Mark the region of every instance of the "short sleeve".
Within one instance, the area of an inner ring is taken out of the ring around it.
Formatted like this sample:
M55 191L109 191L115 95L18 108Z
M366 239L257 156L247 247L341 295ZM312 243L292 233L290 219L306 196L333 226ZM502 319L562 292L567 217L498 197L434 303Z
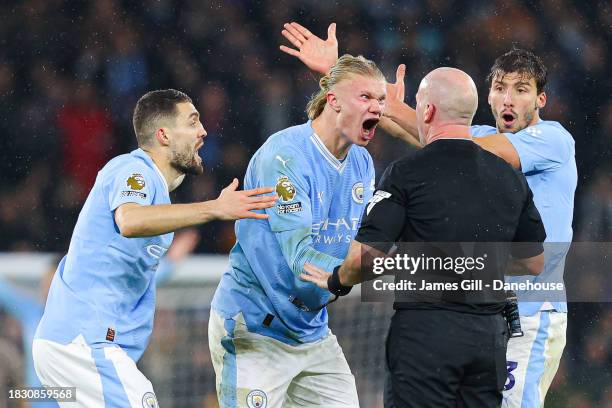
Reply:
M508 139L516 150L519 156L523 173L551 170L559 167L570 159L573 154L574 148L574 143L570 134L562 127L554 122L542 122L526 128L516 133L506 133L504 134Z
M400 184L401 178L396 164L392 164L385 171L374 194L366 206L362 221L361 226L355 239L360 242L365 243L382 243L386 244L384 248L380 247L378 249L387 252L400 237L405 223L405 204L406 196Z
M493 135L491 134L496 134L497 132L496 128L491 126L485 125L474 125L470 127L470 133L472 137L477 138L488 136Z
M524 184L527 191L527 197L523 207L515 233L512 249L512 255L516 258L527 258L535 256L543 252L543 247L542 243L546 238L545 230L539 213L533 201L533 195L525 180Z
M142 205L148 205L152 204L155 191L155 182L154 177L158 177L157 175L153 176L148 168L141 164L135 163L123 166L112 173L107 175L108 179L106 184L107 188L108 200L111 211L126 203L136 203Z
M312 227L312 212L310 198L310 186L306 172L306 165L299 152L292 148L280 147L262 155L257 175L261 186L273 186L279 198L275 206L265 210L269 216L268 221L273 232L279 232Z

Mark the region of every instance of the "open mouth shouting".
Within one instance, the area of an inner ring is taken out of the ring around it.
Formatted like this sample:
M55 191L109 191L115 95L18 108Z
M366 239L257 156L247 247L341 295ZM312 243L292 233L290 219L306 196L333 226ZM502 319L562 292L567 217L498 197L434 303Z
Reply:
M201 163L202 161L202 159L199 153L199 150L203 147L204 143L202 140L200 143L199 143L195 146L194 157L196 161L196 162Z
M517 115L514 112L507 110L503 111L500 116L502 121L503 126L508 129L512 128L516 123L517 119Z
M369 118L371 119L366 119L362 124L361 134L361 138L366 141L369 141L373 139L375 134L376 127L380 120L379 118Z

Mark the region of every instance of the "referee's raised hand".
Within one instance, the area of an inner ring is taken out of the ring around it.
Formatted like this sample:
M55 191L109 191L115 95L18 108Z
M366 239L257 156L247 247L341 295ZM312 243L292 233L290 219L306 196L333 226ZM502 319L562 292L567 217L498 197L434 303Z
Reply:
M310 263L305 263L304 267L304 271L299 275L302 280L311 282L315 284L319 287L323 289L328 289L328 279L332 274L325 271Z

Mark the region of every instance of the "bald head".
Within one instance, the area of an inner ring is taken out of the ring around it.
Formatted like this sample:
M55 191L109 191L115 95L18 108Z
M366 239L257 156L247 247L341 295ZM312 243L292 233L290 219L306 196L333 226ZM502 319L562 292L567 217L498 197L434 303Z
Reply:
M456 68L442 67L432 71L423 78L418 91L420 99L426 104L430 104L435 106L437 119L440 123L449 124L470 125L476 111L478 103L478 97L476 87L471 77L464 72Z

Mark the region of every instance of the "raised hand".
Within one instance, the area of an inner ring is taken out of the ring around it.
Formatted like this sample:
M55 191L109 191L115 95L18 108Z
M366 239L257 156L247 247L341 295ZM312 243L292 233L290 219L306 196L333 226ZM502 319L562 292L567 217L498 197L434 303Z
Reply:
M246 218L261 219L267 219L269 215L265 214L252 212L254 210L269 208L275 205L278 197L276 195L270 196L262 196L260 195L275 192L273 187L267 187L241 191L236 191L240 181L235 178L227 187L223 189L220 195L215 201L215 218L222 220L233 220Z
M280 50L288 54L298 58L310 69L320 74L325 75L336 62L338 58L338 44L336 36L336 23L331 23L328 28L328 36L325 41L310 32L309 30L297 23L293 22L284 24L284 28L282 34L296 49L281 45Z
M323 289L328 289L327 281L331 274L309 263L305 263L304 268L304 272L299 275L302 280L311 282L315 284L319 287Z
M403 104L405 96L405 87L404 80L406 69L406 64L400 64L396 71L396 79L394 83L387 83L386 87L387 93L385 112L388 112L388 114L392 114L395 106L398 104Z

